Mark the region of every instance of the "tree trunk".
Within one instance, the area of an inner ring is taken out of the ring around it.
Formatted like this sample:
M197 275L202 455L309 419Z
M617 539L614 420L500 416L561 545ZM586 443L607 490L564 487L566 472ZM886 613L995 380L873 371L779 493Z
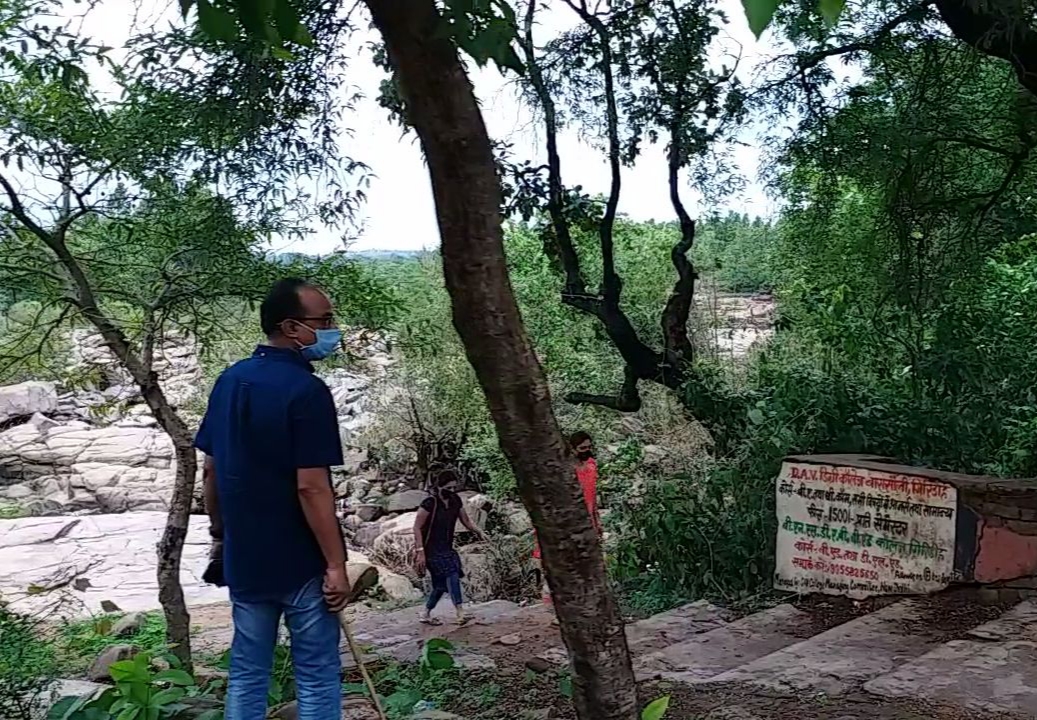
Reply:
M157 578L160 599L167 625L166 635L172 651L182 662L186 671L191 671L190 617L186 605L180 579L181 558L188 526L197 466L197 459L190 430L181 417L173 410L160 385L156 374L133 349L127 337L100 308L88 279L76 259L68 249L62 236L48 235L45 241L69 274L76 292L78 308L98 331L108 347L137 384L145 401L159 424L172 441L177 465L174 486L165 528L157 549Z
M446 283L452 302L453 320L487 400L503 450L516 474L519 490L539 535L546 575L555 599L562 633L574 671L574 703L580 720L635 720L638 716L636 691L623 624L608 588L600 547L574 475L574 467L554 417L546 381L526 335L508 277L502 240L500 186L489 139L474 94L453 44L442 32L443 22L432 0L365 0L384 38L400 83L411 126L418 132L428 164L437 208Z

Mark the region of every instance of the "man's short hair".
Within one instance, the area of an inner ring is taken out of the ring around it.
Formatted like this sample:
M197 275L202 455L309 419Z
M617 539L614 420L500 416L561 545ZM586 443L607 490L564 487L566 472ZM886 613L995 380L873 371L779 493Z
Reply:
M586 441L591 441L592 439L589 433L585 431L576 431L569 438L569 444L571 448L575 448L579 445Z
M287 319L300 317L303 313L299 292L302 288L310 286L308 282L302 279L293 277L280 280L273 285L262 302L260 308L260 318L262 330L267 337L271 337L280 331L280 325Z

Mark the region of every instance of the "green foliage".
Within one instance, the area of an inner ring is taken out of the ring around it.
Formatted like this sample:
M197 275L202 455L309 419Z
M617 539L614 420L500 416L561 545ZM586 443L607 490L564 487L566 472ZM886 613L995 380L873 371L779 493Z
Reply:
M701 224L693 254L697 266L722 290L733 293L768 292L773 290L777 281L778 263L776 256L778 241L778 233L774 225L759 218L751 220L747 215L730 213L726 216Z
M163 656L163 660L172 666L165 670L153 670L153 655L142 651L130 659L113 663L109 671L115 686L87 696L62 698L48 711L47 720L160 720L173 717L187 707L182 701L193 691L198 692L193 676L178 667L178 660L172 655ZM199 720L220 720L223 712L214 708L200 715Z
M313 37L304 20L312 19L313 12L294 0L275 0L269 3L248 0L179 0L185 19L192 7L197 6L197 22L201 31L213 41L235 45L243 39L270 53L273 58L283 61L294 61L293 48L313 46ZM516 27L514 8L505 0L478 2L471 0L447 0L441 9L442 32L481 67L492 59L501 70L524 71L514 47ZM333 15L334 8L321 8L322 12Z
M70 675L79 674L99 655L109 647L126 643L127 639L112 635L111 630L121 616L109 614L64 624L59 628L53 645L57 660L64 672ZM140 628L132 637L132 643L137 648L156 656L166 651L165 620L161 613L146 613Z
M647 705L642 712L641 716L641 720L662 720L668 710L670 701L670 696L666 695L656 699Z
M50 684L57 675L57 667L52 648L42 640L38 633L40 629L38 622L10 610L5 603L0 602L0 717L11 720L33 720L38 717L41 706L46 700Z
M751 31L758 39L771 24L776 12L783 3L783 0L742 0L743 8ZM845 6L845 0L819 0L817 9L827 25L832 26L839 20Z
M423 701L437 707L449 707L461 705L481 709L492 707L501 689L493 682L466 674L453 660L453 645L444 639L432 638L423 645L419 662L411 665L393 663L377 672L372 679L378 692L381 703L391 720L404 720L411 717L415 706ZM365 684L347 684L343 687L347 693L368 696L368 690Z

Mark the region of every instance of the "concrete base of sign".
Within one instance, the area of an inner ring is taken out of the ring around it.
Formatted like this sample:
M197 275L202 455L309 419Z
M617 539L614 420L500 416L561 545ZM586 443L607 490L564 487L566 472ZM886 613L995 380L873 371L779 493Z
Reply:
M677 682L694 683L708 680L726 671L770 654L800 641L803 627L811 621L808 614L790 605L780 605L743 618L724 626L640 658L634 666L638 680L663 679Z
M998 713L1020 713L1032 717L1037 716L1037 604L1027 601L1008 612L1000 618L975 629L964 639L950 642L865 685L867 692L887 698L930 699L974 710Z

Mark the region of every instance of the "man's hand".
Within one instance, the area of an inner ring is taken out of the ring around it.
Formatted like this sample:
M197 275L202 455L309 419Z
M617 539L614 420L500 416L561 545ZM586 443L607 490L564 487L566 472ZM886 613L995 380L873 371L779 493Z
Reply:
M424 550L420 548L416 550L414 564L414 568L418 576L420 577L424 575L426 571L426 560Z
M327 569L324 576L323 589L324 598L330 612L337 612L345 608L351 590L345 563Z

